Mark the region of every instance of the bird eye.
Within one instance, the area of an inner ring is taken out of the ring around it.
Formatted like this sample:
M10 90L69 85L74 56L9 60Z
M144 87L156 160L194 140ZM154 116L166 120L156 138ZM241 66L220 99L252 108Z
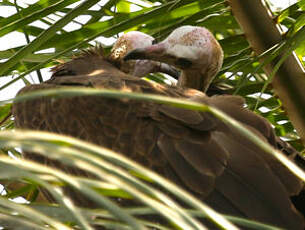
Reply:
M192 62L189 60L185 58L179 58L175 61L175 65L176 65L182 69L188 68L192 66Z

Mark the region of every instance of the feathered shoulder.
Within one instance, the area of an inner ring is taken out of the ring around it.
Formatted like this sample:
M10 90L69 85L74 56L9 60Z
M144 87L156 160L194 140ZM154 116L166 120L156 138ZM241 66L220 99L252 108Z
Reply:
M106 56L104 48L99 42L98 44L89 48L81 50L79 53L73 55L69 61L57 60L56 60L59 64L54 67L51 69L52 73L52 77L67 76L83 74L87 74L99 67L101 62L111 62L109 58Z

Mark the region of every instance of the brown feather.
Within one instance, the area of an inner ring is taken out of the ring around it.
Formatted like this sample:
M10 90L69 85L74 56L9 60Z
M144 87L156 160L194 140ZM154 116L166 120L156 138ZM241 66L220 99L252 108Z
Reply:
M15 117L16 127L49 131L74 136L117 151L137 161L177 183L207 202L213 207L227 214L236 214L256 220L265 222L289 229L304 229L304 220L294 208L290 200L290 195L299 192L303 184L287 170L281 167L277 160L261 150L234 130L221 122L209 114L183 110L150 102L106 98L95 96L77 97L52 99L46 97L13 104L13 113ZM206 97L203 93L190 97L190 92L186 89L162 86L124 74L107 60L101 58L96 60L94 71L89 73L77 72L77 76L57 76L39 85L26 86L18 93L21 94L37 90L57 88L63 86L75 85L87 87L126 90L134 92L152 93L204 102L225 112L259 134L263 140L275 145L275 135L270 125L262 118L243 108L243 99L235 96ZM44 159L35 154L29 154L25 153L25 157L59 167L73 174L91 176L85 172L79 172L75 169L67 168L58 162ZM92 203L70 189L66 191L77 204L88 207L96 207ZM286 182L287 178L293 182Z

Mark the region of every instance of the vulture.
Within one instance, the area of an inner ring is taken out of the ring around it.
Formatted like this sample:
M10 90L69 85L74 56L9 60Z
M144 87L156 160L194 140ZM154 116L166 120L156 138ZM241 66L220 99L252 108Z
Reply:
M299 193L303 187L303 183L271 155L263 151L233 128L208 113L178 108L147 101L139 101L128 99L115 99L96 96L80 96L67 98L51 98L45 97L13 104L13 112L17 128L43 130L73 136L117 151L160 174L182 187L221 213L247 218L287 229L296 230L304 229L304 218L295 208L291 201L290 197ZM23 87L18 95L36 90L51 89L76 85L101 89L112 89L142 93L158 94L203 103L216 108L236 119L266 142L277 148L278 139L275 135L271 125L264 119L244 107L244 101L240 96L223 95L209 97L204 93L222 65L223 55L222 49L210 31L202 27L184 26L174 30L164 41L153 45L152 39L146 43L135 42L139 47L127 48L128 42L115 46L109 56L105 57L101 50L89 51L67 63L62 64L55 68L51 79L40 84ZM139 78L143 73L159 71L175 74L176 70L172 66L181 70L177 86L169 86L151 82ZM75 174L87 172L79 172L75 169L67 169L59 162L50 160L31 153L25 153L25 157L57 167ZM73 197L73 191L66 191L77 205L95 207L89 201L78 196ZM280 145L291 149L288 145Z

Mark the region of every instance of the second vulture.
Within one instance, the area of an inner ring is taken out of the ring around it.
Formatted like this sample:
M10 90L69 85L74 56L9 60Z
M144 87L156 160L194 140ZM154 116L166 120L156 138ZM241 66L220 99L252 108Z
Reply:
M74 136L117 151L166 177L186 189L221 213L244 217L278 226L287 229L304 230L304 219L292 204L290 197L299 193L303 186L302 182L291 173L272 156L264 152L233 129L208 113L186 110L151 102L83 96L79 97L52 99L45 97L21 103L14 103L13 112L15 117L16 127L49 131ZM90 52L77 59L59 66L50 80L38 85L25 86L19 93L31 92L36 90L57 88L76 85L87 87L125 90L136 92L158 94L201 102L219 109L237 120L265 141L276 147L277 139L271 126L265 119L244 108L244 100L237 96L220 96L208 97L200 91L187 89L189 87L205 91L222 64L223 55L222 50L217 41L207 29L201 27L183 26L173 31L166 40L156 45L147 44L129 53L124 59L150 59L167 63L183 70L178 82L179 87L167 86L149 82L122 72L126 63L121 62L120 48L107 58L97 52ZM173 72L170 66L156 62L147 62L151 65L157 66L159 70L146 68L144 72L152 72L156 71ZM92 67L85 70L68 67L74 63L85 61ZM28 153L25 157L31 157L38 161L51 162ZM86 206L88 203L73 199L80 205ZM136 73L137 62L131 69L131 73ZM140 68L140 74L133 74L140 77L144 70Z

